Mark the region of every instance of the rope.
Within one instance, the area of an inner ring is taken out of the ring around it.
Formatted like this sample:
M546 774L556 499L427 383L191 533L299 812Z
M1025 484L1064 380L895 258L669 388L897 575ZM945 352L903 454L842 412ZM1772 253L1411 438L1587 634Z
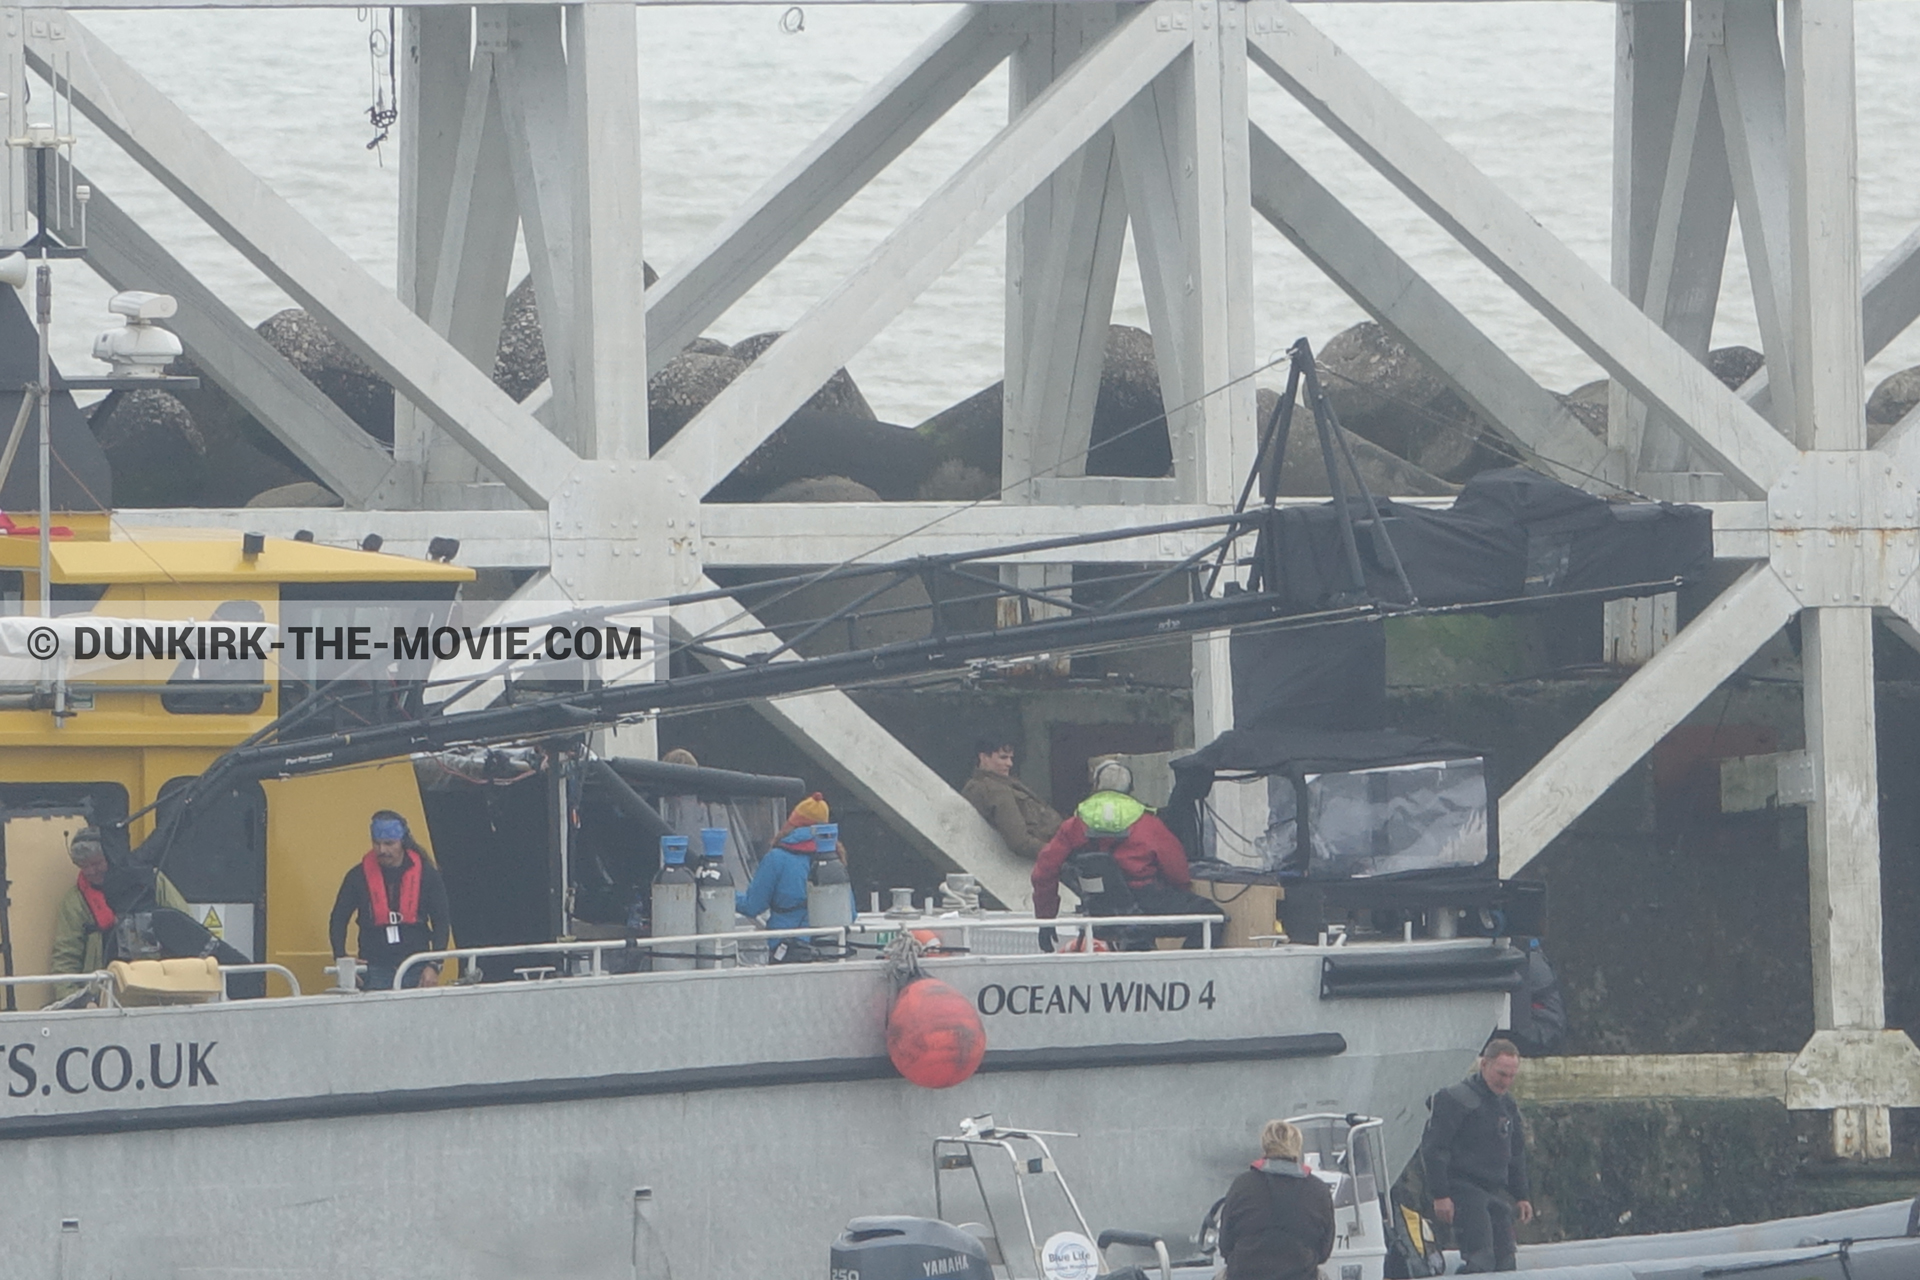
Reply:
M368 38L372 102L366 114L376 134L366 145L366 150L377 151L388 138L390 129L398 117L398 93L396 69L396 9L389 8L387 12L387 28L382 32L377 13L368 12L370 26Z

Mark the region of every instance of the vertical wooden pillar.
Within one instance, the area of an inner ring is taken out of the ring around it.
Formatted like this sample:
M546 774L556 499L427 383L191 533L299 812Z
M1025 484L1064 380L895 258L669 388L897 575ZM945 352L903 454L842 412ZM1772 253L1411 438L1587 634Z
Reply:
M1844 451L1865 448L1863 348L1858 231L1852 0L1789 0L1784 7L1792 284L1793 422L1795 439L1804 449ZM1880 848L1871 611L1857 607L1819 607L1802 613L1806 736L1816 769L1816 797L1808 812L1810 895L1816 1036L1821 1032L1875 1030L1885 1026ZM1838 1153L1882 1157L1890 1154L1889 1115L1885 1106L1839 1107L1833 1117L1833 1143Z
M593 3L566 7L572 195L575 324L573 330L577 451L587 458L642 459L648 457L647 372L641 214L640 120L636 14L633 4Z

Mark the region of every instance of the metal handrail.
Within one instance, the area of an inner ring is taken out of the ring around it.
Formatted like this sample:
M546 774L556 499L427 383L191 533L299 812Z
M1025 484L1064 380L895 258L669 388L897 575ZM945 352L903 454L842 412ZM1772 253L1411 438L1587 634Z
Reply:
M284 966L272 963L249 963L240 965L221 965L218 970L222 978L222 1000L228 999L225 988L225 979L234 974L273 973L279 974L289 986L291 997L300 997L303 993L297 977L291 970Z
M1026 917L1004 918L964 916L932 916L896 917L867 926L875 931L933 928L958 929L962 931L964 945L970 946L970 935L973 930L1004 931L1037 931L1041 929L1057 929L1106 928L1112 926L1160 926L1184 924L1199 924L1203 926L1203 943L1206 949L1212 949L1215 927L1225 923L1224 913L1194 913L1186 914L1116 916L1092 916L1078 915L1053 918Z
M101 970L88 973L70 973L35 975L21 975L0 977L0 987L9 987L27 985L56 985L79 984L105 981L111 976L107 971Z
M533 943L447 949L410 955L396 970L390 990L402 991L404 978L413 968L427 964L438 965L446 959L474 959L494 956L536 953L583 954L591 957L593 964L588 976L601 975L600 957L612 950L624 950L630 946L649 949L662 946L759 939L806 938L833 935L844 949L850 932L866 932L857 925L823 926L777 930L749 930L642 938Z
M832 936L844 949L851 934L894 932L915 927L1034 931L1045 928L1142 925L1201 924L1205 944L1211 948L1214 927L1224 919L1216 913L1202 914L1095 917L1075 916L1052 919L1025 917L1006 919L963 917L918 917L857 921L849 925L819 926L774 930L759 929L648 938L566 941L446 949L412 954L396 970L390 990L402 991L405 977L413 968L450 959L464 960L533 953L577 954L590 956L594 965L587 976L601 975L600 959L607 951L715 942Z
M106 991L111 989L112 972L104 969L87 973L74 973L0 976L0 988L34 985L91 985ZM284 966L271 963L249 963L241 965L218 965L217 969L222 981L221 1000L226 1000L225 982L228 977L237 974L278 973L288 985L292 996L300 996L302 991L296 975Z

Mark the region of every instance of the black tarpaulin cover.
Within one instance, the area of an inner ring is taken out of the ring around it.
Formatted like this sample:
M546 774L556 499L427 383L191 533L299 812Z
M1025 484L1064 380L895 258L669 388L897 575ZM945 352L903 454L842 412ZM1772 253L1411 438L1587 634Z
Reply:
M1418 602L1430 606L1501 602L1575 592L1601 591L1625 596L1668 589L1669 580L1702 574L1712 560L1711 515L1704 507L1654 502L1612 503L1522 467L1480 473L1468 481L1450 509L1439 511L1382 502L1382 524L1402 562ZM1281 511L1275 553L1278 581L1271 584L1301 610L1319 609L1352 590L1336 506L1329 504ZM1407 602L1384 550L1363 523L1357 538L1368 596L1387 602ZM1355 518L1364 519L1364 508L1354 502Z
M1433 736L1386 728L1361 731L1319 730L1268 730L1236 728L1223 733L1203 747L1169 762L1176 775L1175 798L1191 786L1197 786L1192 799L1205 794L1216 774L1318 773L1361 769L1480 754L1476 749Z
M1341 624L1238 632L1230 638L1234 724L1249 726L1289 726L1312 729L1377 728L1386 723L1386 630L1379 618Z
M1612 503L1521 467L1475 475L1446 511L1382 503L1383 525L1402 561L1417 601L1424 606L1488 605L1494 609L1537 609L1551 597L1580 591L1621 597L1670 589L1671 580L1701 574L1711 562L1711 515L1705 508L1653 502ZM1372 618L1338 625L1239 631L1231 638L1235 723L1242 728L1373 729L1385 721L1385 640L1382 622ZM1351 580L1336 506L1330 503L1275 512L1274 532L1259 548L1269 587L1301 614L1322 609L1351 594ZM1369 598L1404 605L1406 598L1383 547L1365 522L1355 532ZM1354 503L1356 521L1365 518L1364 507Z

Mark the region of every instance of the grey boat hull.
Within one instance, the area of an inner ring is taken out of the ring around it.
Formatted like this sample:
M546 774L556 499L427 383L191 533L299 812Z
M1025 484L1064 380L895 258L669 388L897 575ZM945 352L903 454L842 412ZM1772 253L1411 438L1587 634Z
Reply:
M1541 1280L1714 1280L1746 1276L1790 1278L1794 1280L1911 1280L1920 1274L1920 1237L1906 1237L1914 1203L1902 1201L1831 1213L1685 1232L1575 1241L1520 1248L1520 1270Z
M598 978L353 997L264 1001L182 1008L1 1016L0 1220L18 1276L514 1277L815 1277L834 1234L851 1216L933 1212L929 1143L971 1113L1082 1135L1055 1148L1093 1224L1155 1230L1182 1242L1247 1158L1265 1118L1314 1110L1364 1108L1387 1118L1389 1149L1412 1150L1431 1090L1460 1077L1504 1011L1505 993L1485 989L1322 999L1323 951L1294 947L1275 951L952 959L927 965L982 1009L990 1055L978 1076L948 1091L921 1090L892 1074L883 1035L892 986L878 962ZM1463 955L1484 942L1408 947L1408 956Z

